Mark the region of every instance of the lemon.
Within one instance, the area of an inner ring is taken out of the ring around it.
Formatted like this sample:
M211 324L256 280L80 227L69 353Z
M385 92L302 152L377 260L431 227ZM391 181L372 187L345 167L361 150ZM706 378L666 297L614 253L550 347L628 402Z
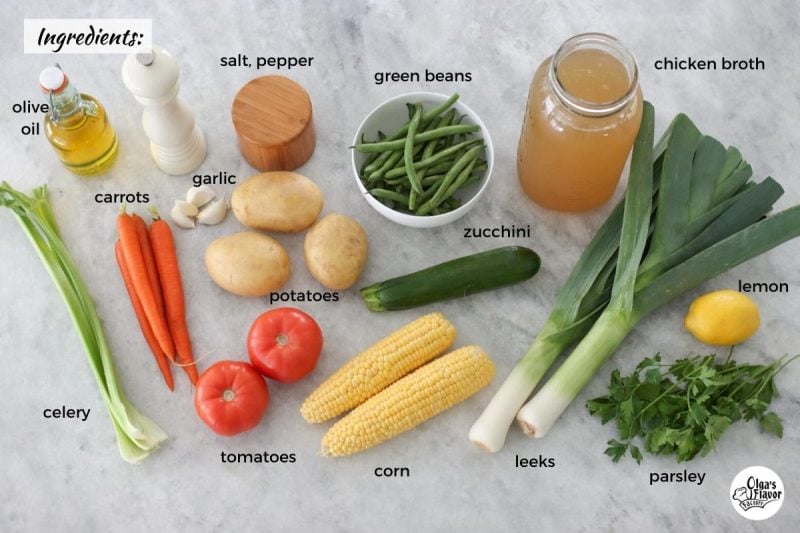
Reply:
M710 345L733 345L738 344L746 340L756 332L760 324L759 310L756 303L749 297L739 292L732 290L719 290L702 295L693 301L685 318L684 324L687 330L698 340Z

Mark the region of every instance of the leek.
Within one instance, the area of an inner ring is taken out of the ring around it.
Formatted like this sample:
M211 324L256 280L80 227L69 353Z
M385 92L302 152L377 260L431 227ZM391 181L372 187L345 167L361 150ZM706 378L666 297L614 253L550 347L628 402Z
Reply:
M47 198L46 186L35 188L32 196L25 195L4 182L0 186L0 203L11 210L33 245L59 291L69 311L87 354L89 362L114 427L121 457L128 462L137 463L158 447L159 443L166 439L166 434L151 420L135 409L127 400L120 386L114 367L111 353L98 314L84 283L60 236L53 212Z
M508 429L515 417L525 432L534 436L543 436L635 325L648 313L676 296L800 234L800 212L796 207L760 222L784 191L771 177L759 183L748 181L753 172L736 148L725 149L716 139L702 135L688 117L680 113L672 122L661 140L652 147L653 108L646 102L640 129L634 145L628 190L622 203L614 210L587 247L556 298L553 311L534 342L470 430L470 440L488 452L502 449ZM525 407L520 408L560 353L580 340L570 357Z

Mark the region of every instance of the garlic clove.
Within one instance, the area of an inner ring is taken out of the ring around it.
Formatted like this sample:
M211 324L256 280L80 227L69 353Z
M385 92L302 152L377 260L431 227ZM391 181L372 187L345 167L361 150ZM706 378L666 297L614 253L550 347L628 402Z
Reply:
M207 225L215 225L221 222L225 217L228 209L227 204L224 198L212 202L202 209L197 216L197 221L202 224Z
M192 218L197 216L199 211L197 206L189 202L184 201L180 200L176 200L174 207L178 209L182 214L188 217Z
M194 208L196 215L197 208L188 202L176 201L170 213L172 219L175 224L182 228L191 229L195 227L195 222L193 216L187 215L185 212L186 208L181 206L180 204L187 204Z
M211 201L215 196L215 192L208 185L202 185L199 187L193 187L188 190L186 194L186 201L199 208Z

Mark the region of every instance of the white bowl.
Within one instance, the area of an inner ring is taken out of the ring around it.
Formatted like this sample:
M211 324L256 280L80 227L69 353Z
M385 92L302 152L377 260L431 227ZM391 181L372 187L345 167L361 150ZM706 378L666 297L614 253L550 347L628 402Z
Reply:
M472 196L467 200L463 197L463 191L461 198L464 203L454 210L439 215L421 216L398 212L384 205L370 194L364 186L359 175L359 170L368 155L352 149L352 169L358 189L369 205L386 218L402 225L418 228L436 227L453 222L472 210L485 190L492 174L494 159L492 141L485 125L476 113L459 99L454 105L457 112L465 116L462 124L475 124L481 127L480 134L486 146L485 153L487 167L480 181L464 190ZM376 139L379 131L389 134L403 126L408 120L407 103L421 103L427 111L449 99L448 95L430 92L415 92L405 94L389 99L372 110L362 122L355 134L353 145L360 143L363 134L367 139Z

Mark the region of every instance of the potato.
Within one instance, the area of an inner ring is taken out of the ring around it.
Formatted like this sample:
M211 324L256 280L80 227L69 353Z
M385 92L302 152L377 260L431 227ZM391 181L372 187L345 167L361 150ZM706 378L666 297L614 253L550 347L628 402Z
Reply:
M240 183L233 192L231 199L231 207L236 218L243 224L251 228L279 232L299 232L311 226L317 218L323 206L323 197L319 188L312 180L293 172L277 171L257 174Z
M217 239L210 243L205 252L205 260L206 268L212 280L225 290L240 296L263 296L282 287L290 276L290 264L288 255L279 242L267 236L254 232L240 232Z
M316 223L307 233L304 242L304 254L307 267L314 278L327 288L335 290L345 290L355 284L365 267L368 250L367 237L363 228L356 220L340 214L329 214Z

